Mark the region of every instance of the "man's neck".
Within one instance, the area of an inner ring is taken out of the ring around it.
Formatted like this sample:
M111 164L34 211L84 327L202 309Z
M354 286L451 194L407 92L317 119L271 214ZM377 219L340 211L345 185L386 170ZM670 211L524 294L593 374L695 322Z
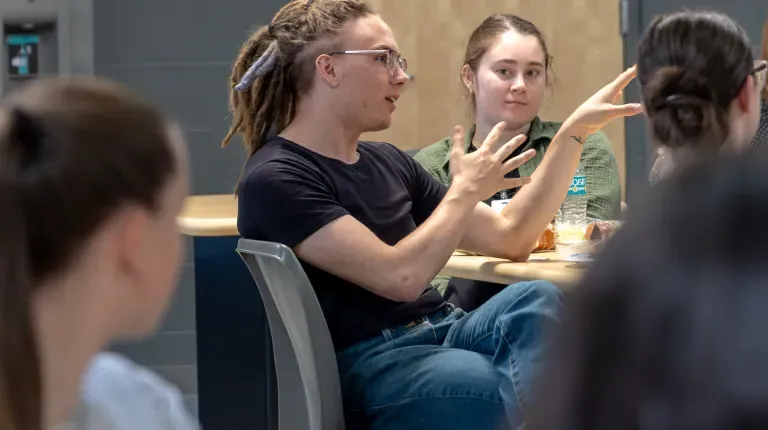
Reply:
M358 159L357 146L361 133L351 130L335 116L326 114L321 110L315 109L311 112L307 109L298 108L296 117L291 124L279 135L326 157L337 159L348 164L354 164Z
M515 137L521 134L527 135L531 127L531 122L527 122L521 126L514 128L506 128L497 141L493 149L495 151L504 144ZM478 122L476 125L475 133L472 141L475 148L479 147L485 140L492 129L497 124L485 124Z

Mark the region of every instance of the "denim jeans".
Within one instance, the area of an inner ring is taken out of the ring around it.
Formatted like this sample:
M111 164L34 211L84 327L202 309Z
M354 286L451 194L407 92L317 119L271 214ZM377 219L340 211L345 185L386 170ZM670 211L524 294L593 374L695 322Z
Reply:
M522 411L530 396L531 386L543 358L542 336L545 325L557 319L562 304L560 290L549 282L537 281L510 285L477 309L468 313L447 303L438 311L411 323L383 330L381 335L358 343L337 354L348 429L365 429L428 430L516 428L523 423Z

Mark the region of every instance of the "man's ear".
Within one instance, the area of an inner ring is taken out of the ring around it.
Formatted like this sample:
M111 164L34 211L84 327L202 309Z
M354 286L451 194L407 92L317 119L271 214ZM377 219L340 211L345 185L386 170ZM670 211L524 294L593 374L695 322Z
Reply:
M327 54L322 54L317 57L315 63L316 67L323 79L327 84L333 88L337 87L339 83L339 78L338 71L335 66L333 59L333 57Z

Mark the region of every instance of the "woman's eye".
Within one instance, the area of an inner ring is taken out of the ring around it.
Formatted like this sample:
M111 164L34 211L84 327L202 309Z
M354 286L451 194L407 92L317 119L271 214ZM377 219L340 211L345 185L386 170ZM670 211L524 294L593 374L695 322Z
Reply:
M530 70L527 72L528 76L532 77L536 77L540 76L541 72L538 70Z
M375 60L378 61L386 63L387 61L387 56L388 55L384 54L376 57Z
M504 76L510 75L511 73L512 72L508 69L501 69L497 72L501 75Z

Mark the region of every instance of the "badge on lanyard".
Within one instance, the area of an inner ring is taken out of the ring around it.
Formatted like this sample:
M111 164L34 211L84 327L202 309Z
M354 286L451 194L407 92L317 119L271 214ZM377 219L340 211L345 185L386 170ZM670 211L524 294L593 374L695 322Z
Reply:
M491 207L498 212L502 212L500 211L508 204L511 199L508 196L508 194L506 190L502 190L500 194L500 199L491 201Z
M498 212L501 212L504 207L508 204L511 199L500 199L498 200L492 200L491 203L491 207Z

